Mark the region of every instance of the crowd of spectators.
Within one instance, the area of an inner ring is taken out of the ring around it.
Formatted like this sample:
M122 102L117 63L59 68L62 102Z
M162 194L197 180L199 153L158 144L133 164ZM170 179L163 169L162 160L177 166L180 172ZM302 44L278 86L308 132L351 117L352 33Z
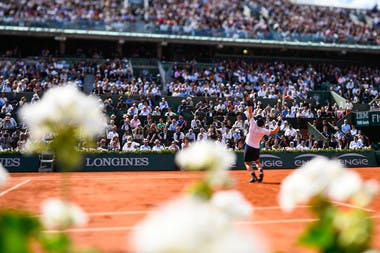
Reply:
M358 10L305 5L298 5L289 0L230 1L226 0L195 1L185 2L176 0L168 1L153 0L152 8L143 17L154 25L159 25L159 31L164 32L191 34L213 34L236 38L246 38L317 41L340 43L379 44L380 12L375 8L371 10Z
M250 62L238 60L224 60L205 67L195 61L174 64L173 71L173 81L167 84L167 95L172 96L191 97L200 96L219 98L242 98L244 92L252 92L258 98L283 99L310 99L309 91L322 89L322 85L328 83L329 89L334 91L353 103L362 103L367 104L377 97L380 86L380 69L376 67L352 65L348 66L341 66L330 64L304 64L277 62ZM83 88L85 74L91 74L95 76L92 89L94 94L160 97L162 93L161 83L150 75L135 77L128 59L84 59L61 59L49 57L35 57L33 58L2 58L0 62L0 92L41 92L51 87L60 85L68 81L74 82L79 88Z
M147 8L137 5L125 5L125 1L121 0L66 1L56 0L22 0L20 1L9 1L0 3L0 12L1 22L6 24L55 26L60 27L77 25L77 27L84 29L94 28L99 29L126 31L134 23L138 21L145 26L145 31L167 33L194 35L206 35L239 38L249 38L287 40L318 41L341 43L380 44L380 13L375 7L371 10L361 10L304 5L298 5L289 0L259 0L255 1L207 0L186 1L172 0L151 0Z
M116 94L130 96L161 96L161 88L156 80L153 79L151 75L143 75L137 78L133 78L131 67L127 59L80 59L63 59L40 56L42 57L24 58L1 58L0 63L0 92L13 92L17 93L26 92L33 92L37 93L42 92L52 87L61 85L69 81L74 83L81 89L83 89L85 74L91 74L95 76L93 84L93 93L98 95L103 94Z
M231 60L218 62L209 67L199 67L200 64L193 60L186 63L178 63L173 66L173 77L175 81L171 82L168 86L168 94L174 96L196 96L219 97L235 97L242 98L244 91L252 92L259 98L267 98L276 99L281 98L292 99L296 98L303 99L310 99L309 91L322 89L322 85L328 83L331 90L336 92L353 103L363 103L367 104L377 97L380 86L380 69L376 67L353 65L345 66L341 66L330 64L302 64L278 62L249 62L238 60Z
M83 62L74 63L70 63L63 59L57 59L46 57L37 57L33 58L17 58L19 59L3 58L0 61L0 92L13 92L17 93L24 92L42 92L51 87L60 85L68 81L73 81L79 88L83 87L83 78L88 66Z
M102 150L125 151L136 151L172 149L176 151L188 146L195 141L210 140L218 142L233 150L243 150L245 138L249 127L246 112L246 104L240 100L227 98L214 100L206 98L195 103L191 97L184 98L179 106L173 109L163 97L160 102L153 104L151 100L143 98L139 101L128 103L121 101L106 100L104 110L108 113L117 112L111 115L106 133L98 139L98 149ZM280 134L263 139L262 147L267 150L279 150L336 149L356 149L370 146L371 142L363 133L345 120L341 127L336 124L337 117L342 117L335 105L306 104L292 100L290 104L283 106L280 102L273 106L269 105L263 106L260 101L254 101L254 115L261 115L267 119L266 128L275 128L277 123L273 120L280 114L284 118ZM291 119L301 118L305 120L307 110L314 115L308 115L310 121L320 134L308 134L306 129L297 129L289 122L295 122Z
M99 25L104 29L111 30L122 29L140 17L142 13L142 9L137 6L125 6L122 0L107 0L77 1L71 0L67 1L57 0L21 0L19 1L2 1L0 4L0 14L4 23L14 24L14 23L26 26L31 25L53 26L60 27L67 25L73 27L72 25L84 28L93 28Z
M315 127L322 133L312 144L319 148L349 148L350 142L356 135L365 147L371 143L360 131L353 133L337 129L336 121L350 113L355 103L368 103L377 96L380 82L380 73L378 67L360 66L341 67L328 64L293 64L277 62L249 62L233 60L218 62L207 68L200 68L195 61L174 65L173 73L174 81L168 84L168 97L182 96L182 101L178 106L168 103L162 93L161 87L147 76L133 77L130 62L126 59L105 60L101 59L91 60L87 59L72 61L47 57L13 59L4 57L0 62L0 101L1 129L0 148L21 150L28 134L22 123L17 121L16 113L18 108L26 103L34 103L38 101L42 92L51 87L61 85L67 81L73 81L81 90L85 74L93 74L94 78L92 93L103 97L104 110L111 118L105 135L99 140L99 148L109 150L125 150L153 148L158 140L163 148L186 146L198 139L210 139L221 142L236 150L242 149L248 128L243 97L250 95L255 102L255 115L260 114L267 118L268 128L278 114L289 121L283 125L282 135L267 139L262 145L267 149L280 146L286 148L294 143L296 147L303 139L309 146L311 141L304 130L304 125L297 133L291 128L291 135L285 124L290 124L295 119L303 119L311 122L316 119ZM331 104L327 101L314 101L308 92L320 87L325 82L331 83L330 88L343 96L347 99L344 105ZM261 98L271 98L278 102L273 105L262 105ZM34 92L30 99L16 95L22 92ZM375 110L379 108L378 100L371 104L371 109ZM343 138L343 146L330 143L333 137L337 143ZM325 120L330 120L325 129L320 124ZM112 100L111 95L120 95L120 100Z
M190 145L193 141L212 140L221 143L234 150L242 150L244 146L244 140L249 128L246 113L246 105L242 100L226 98L214 99L205 98L195 103L191 97L182 100L178 106L174 107L163 96L159 102L142 96L140 100L130 101L121 98L117 102L109 98L102 100L104 112L110 116L104 135L98 138L98 149L117 151L156 150L171 149L176 151ZM340 149L368 147L371 143L367 136L346 121L340 126L336 125L336 120L342 117L345 112L340 112L335 105L306 104L292 99L283 104L279 101L275 106L267 105L263 106L261 102L254 99L254 115L260 115L266 118L266 128L272 128L276 126L274 119L280 114L284 119L280 134L263 140L262 147L266 149L304 150L309 149ZM29 101L24 97L18 98L14 97L8 98L1 92L0 101L1 113L0 130L0 150L23 150L27 141L28 131L24 124L18 120L15 111L25 104L38 102L39 97L36 93ZM320 133L319 135L312 134L308 135L305 128L296 129L292 124L296 118L310 121Z

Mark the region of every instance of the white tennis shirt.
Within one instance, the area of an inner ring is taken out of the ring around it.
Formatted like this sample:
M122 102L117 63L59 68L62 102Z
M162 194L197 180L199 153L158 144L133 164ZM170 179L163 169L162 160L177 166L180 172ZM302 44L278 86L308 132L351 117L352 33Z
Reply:
M246 143L247 144L252 147L255 148L259 149L260 147L260 142L262 138L266 135L270 135L271 130L262 127L258 127L256 122L252 117L250 121L249 132L247 136L245 141Z

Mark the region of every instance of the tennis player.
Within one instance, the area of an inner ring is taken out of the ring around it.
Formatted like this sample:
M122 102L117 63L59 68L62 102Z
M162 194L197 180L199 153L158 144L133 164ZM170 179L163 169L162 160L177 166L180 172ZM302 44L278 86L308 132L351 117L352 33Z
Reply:
M277 126L276 128L272 130L264 128L265 122L265 118L259 115L255 119L253 116L253 104L249 97L247 99L246 97L249 126L249 131L246 137L245 144L244 159L244 163L246 168L250 173L252 177L251 178L250 183L261 182L263 181L264 175L263 168L260 162L260 142L262 138L266 135L273 135L278 133L280 129L281 122L281 118L279 115ZM253 167L251 166L254 162L256 167L259 172L259 177L257 178Z

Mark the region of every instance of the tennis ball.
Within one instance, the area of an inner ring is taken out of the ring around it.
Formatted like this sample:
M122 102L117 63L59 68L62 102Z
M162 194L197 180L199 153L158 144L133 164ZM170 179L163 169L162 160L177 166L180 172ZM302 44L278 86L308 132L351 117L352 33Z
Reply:
M246 49L244 49L243 52L243 54L248 54L248 50Z

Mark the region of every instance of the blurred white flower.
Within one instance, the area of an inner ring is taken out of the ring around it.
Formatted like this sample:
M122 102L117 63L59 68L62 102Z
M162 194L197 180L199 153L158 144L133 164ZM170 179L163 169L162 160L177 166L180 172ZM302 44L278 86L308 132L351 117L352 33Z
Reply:
M233 190L227 191L219 191L213 195L210 201L211 205L219 209L219 211L228 216L232 220L244 218L249 218L253 211L253 207L244 197L239 191Z
M379 190L380 188L379 184L376 180L372 179L363 183L362 187L359 191L355 193L352 200L354 204L360 207L366 207L373 199Z
M279 198L279 202L282 209L286 211L292 211L296 204L304 202L308 200L312 197L322 192L327 188L329 181L338 176L343 169L341 164L337 161L331 160L331 161L323 157L318 157L305 164L300 168L296 170L290 175L282 181L282 183Z
M5 169L1 163L0 164L0 186L1 186L5 185L9 178L9 174L7 170Z
M246 252L253 253L258 253L271 252L267 247L268 244L264 238L258 234L252 231L243 231L231 230L221 235L218 239L218 243L214 243L210 249L210 250L203 252L222 253L248 253Z
M344 173L340 173L342 174L330 182L328 189L327 195L331 200L340 201L345 201L355 194L356 193L362 188L362 181L360 177L356 172L352 171L344 170Z
M45 200L42 204L42 214L41 219L43 223L47 229L56 230L62 230L72 226L83 226L87 224L88 219L87 215L80 207L75 204L71 203L55 198Z
M95 97L87 96L72 85L66 85L66 86L49 89L38 103L25 105L20 110L20 117L27 125L30 130L31 137L36 140L40 140L51 133L55 133L57 129L64 127L70 126L78 130L78 134L81 137L92 137L103 132L106 125L106 119L99 107L98 101Z
M215 187L226 186L228 187L233 185L233 183L229 176L228 171L224 170L215 170L210 173L209 172L207 179L211 187Z
M260 245L249 232L244 233L233 226L233 218L235 219L239 216L246 216L249 208L237 193L219 193L213 201L209 202L190 195L184 196L174 200L161 207L157 211L150 215L139 225L139 229L132 234L131 241L134 248L134 252L141 253L179 252L186 253L206 252L211 253L234 252L240 253L251 252L263 252L259 246ZM237 207L226 207L227 203L234 204L242 204L241 210ZM223 201L222 198L228 198Z
M293 173L283 180L279 196L279 202L282 209L286 211L292 211L297 204L305 202L314 196L321 194L322 195L332 200L341 201L346 201L361 189L362 185L362 181L356 173L343 168L342 164L337 160L330 160L324 157L319 157L312 160L293 172Z
M200 142L196 142L189 147L180 151L176 156L176 161L179 166L183 169L188 170L207 170L211 171L222 170L227 170L231 168L235 161L235 154L232 152L227 150L224 145L217 143L209 141L202 141Z

